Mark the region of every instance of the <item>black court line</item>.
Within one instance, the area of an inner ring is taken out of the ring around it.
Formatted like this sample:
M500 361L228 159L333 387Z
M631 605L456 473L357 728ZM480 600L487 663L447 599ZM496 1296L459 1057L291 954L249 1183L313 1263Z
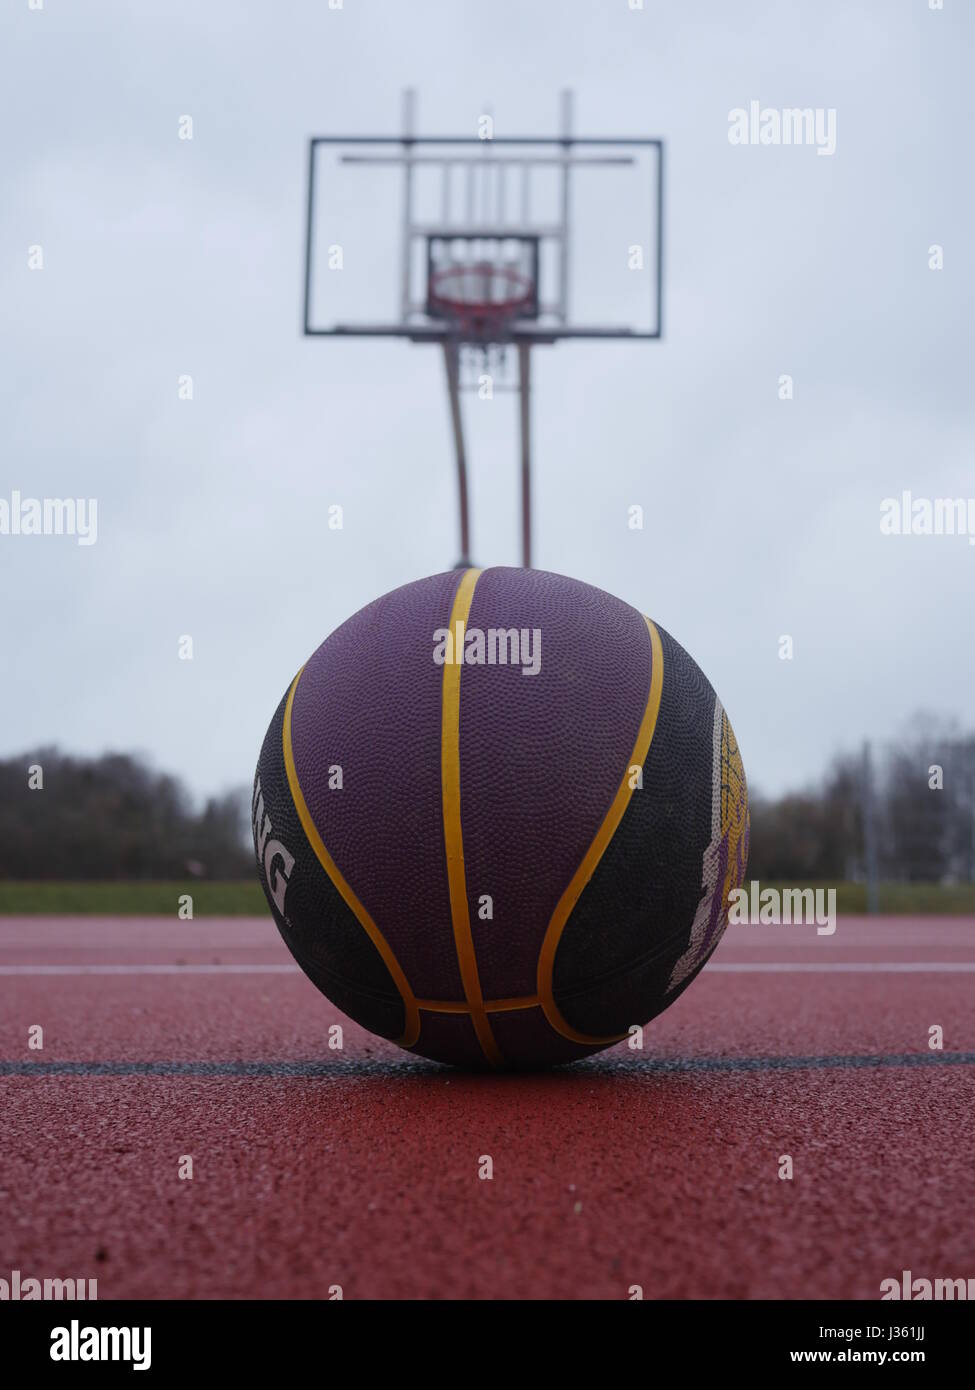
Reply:
M139 1077L330 1079L348 1076L378 1076L393 1079L400 1075L435 1075L443 1078L482 1075L422 1060L335 1059L286 1062L238 1061L160 1061L48 1062L0 1061L0 1077L103 1077L112 1078ZM975 1052L947 1053L932 1052L919 1054L753 1057L593 1058L547 1072L515 1072L491 1073L496 1076L531 1075L567 1075L582 1073L630 1074L737 1073L826 1069L913 1068L975 1065Z

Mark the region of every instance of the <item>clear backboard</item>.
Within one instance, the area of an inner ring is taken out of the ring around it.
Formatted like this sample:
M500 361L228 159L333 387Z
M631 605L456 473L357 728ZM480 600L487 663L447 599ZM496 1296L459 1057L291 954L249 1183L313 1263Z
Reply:
M663 206L664 148L660 138L575 137L572 128L572 93L563 92L559 137L496 136L489 116L480 118L477 136L418 138L414 133L414 96L405 92L402 134L388 137L313 137L309 149L304 286L304 333L324 337L392 337L441 345L456 455L461 567L470 564L470 521L461 391L511 389L519 391L520 479L523 565L531 566L531 347L567 339L655 340L662 337Z
M316 137L310 140L303 329L309 335L397 336L415 341L550 343L562 339L656 339L662 335L663 144L659 139L558 137L418 138L407 134L389 137ZM458 305L474 304L481 314L461 314Z

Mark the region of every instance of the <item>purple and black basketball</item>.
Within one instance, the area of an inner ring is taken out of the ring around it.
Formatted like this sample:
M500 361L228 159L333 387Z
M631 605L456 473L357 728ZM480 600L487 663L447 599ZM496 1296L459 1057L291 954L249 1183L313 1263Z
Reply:
M534 1067L569 1061L610 1046L658 1014L686 988L714 949L727 922L729 895L744 879L748 839L747 789L738 747L723 707L697 665L668 633L628 605L591 586L552 573L514 568L451 571L404 586L371 603L333 632L296 676L271 722L258 763L252 808L260 877L277 925L295 958L318 988L353 1020L417 1054L465 1066Z

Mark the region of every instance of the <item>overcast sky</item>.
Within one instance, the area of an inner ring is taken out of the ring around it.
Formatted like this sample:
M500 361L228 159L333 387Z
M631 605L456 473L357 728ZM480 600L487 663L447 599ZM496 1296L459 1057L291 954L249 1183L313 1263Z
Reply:
M602 586L661 622L698 660L730 711L752 786L774 793L818 777L835 749L895 735L919 706L970 721L975 675L975 549L963 537L881 536L880 501L890 495L973 497L973 6L954 0L932 13L925 0L670 4L613 0L343 0L127 3L10 0L1 18L0 495L98 498L98 543L81 547L68 537L0 536L3 619L0 754L54 741L70 752L139 749L201 793L249 781L266 724L294 671L334 626L381 592L452 565L457 552L454 474L441 360L434 349L387 342L303 340L299 328L307 136L398 131L401 88L417 86L421 133L473 133L479 114L493 110L499 133L556 133L559 89L574 87L578 133L663 136L667 143L665 339L657 344L564 345L535 352L536 564ZM518 563L517 450L512 398L467 403L476 560ZM836 149L730 145L728 112L755 99L766 107L836 108ZM376 251L395 247L396 227L375 225ZM645 507L645 530L627 530L627 507ZM326 529L330 504L344 506L345 530ZM179 375L193 375L195 400L178 400ZM195 660L178 660L180 635L193 635ZM944 246L944 270L928 269L930 245ZM780 375L794 377L794 400L779 400ZM781 635L794 638L795 660L779 660ZM193 116L194 140L177 138L182 115ZM28 269L28 248L40 245L44 270Z

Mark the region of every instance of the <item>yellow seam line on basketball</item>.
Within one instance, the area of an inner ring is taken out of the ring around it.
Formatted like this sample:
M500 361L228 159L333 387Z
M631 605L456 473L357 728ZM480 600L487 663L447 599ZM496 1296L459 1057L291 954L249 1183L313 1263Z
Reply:
M577 1032L563 1019L554 999L553 984L554 962L561 935L575 905L592 876L622 819L631 797L630 766L643 767L654 735L661 699L663 679L663 654L659 633L650 619L644 618L649 632L651 653L651 677L648 698L634 747L615 797L587 852L558 903L546 932L539 955L537 977L539 999L549 1024L564 1037L583 1044L606 1044L621 1040L626 1033L609 1037L593 1037Z
M300 785L293 756L291 719L294 697L304 666L292 682L287 698L283 728L283 751L288 782L294 804L307 839L323 868L378 950L403 1000L405 1015L405 1029L401 1038L395 1040L403 1047L412 1047L419 1038L420 1022L418 1006L408 981L392 950L377 926L346 880L329 854L308 809Z
M484 1000L483 1005L486 1013L522 1010L540 1006L540 1000L536 995L503 999ZM422 1011L455 1014L469 1014L470 1010L466 1001L447 1001L418 999L417 1006Z
M469 914L461 821L460 762L459 738L461 673L464 655L464 635L480 570L471 568L466 571L455 593L449 624L454 644L450 659L444 665L442 692L441 769L445 851L452 924L459 970L473 1026L485 1056L494 1065L502 1065L504 1060L493 1035L483 1001Z

